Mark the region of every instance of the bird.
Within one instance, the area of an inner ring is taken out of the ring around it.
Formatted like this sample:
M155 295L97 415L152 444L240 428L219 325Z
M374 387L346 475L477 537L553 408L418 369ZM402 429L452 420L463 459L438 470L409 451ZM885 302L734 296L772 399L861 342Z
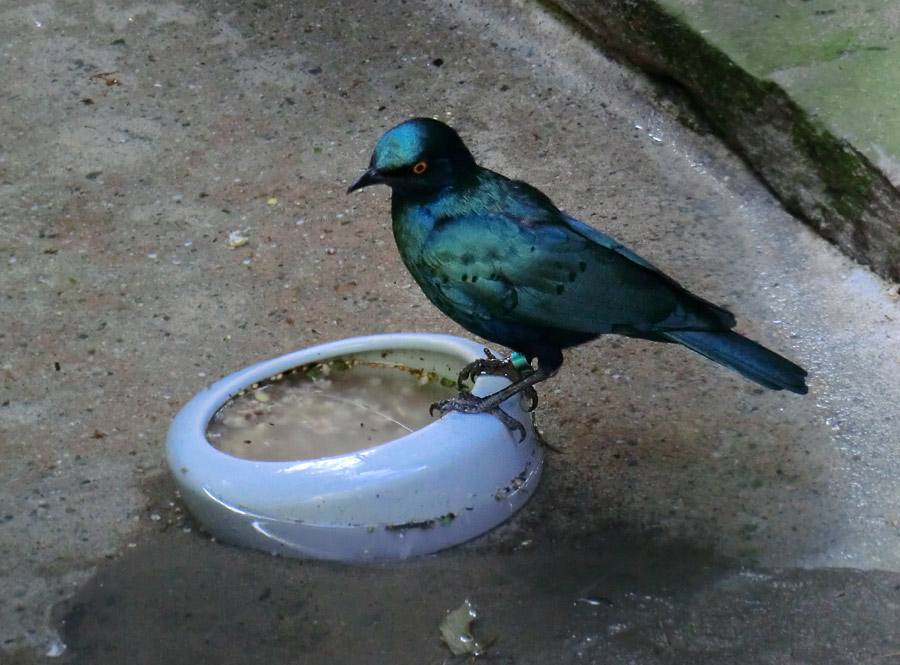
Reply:
M563 364L563 350L611 334L685 346L767 388L807 394L805 369L733 330L737 320L729 311L696 295L623 244L560 210L544 193L523 181L513 180L479 165L457 132L442 121L421 117L408 120L387 131L377 142L367 169L348 187L347 194L376 184L391 187L392 232L402 261L429 300L447 316L477 336L513 350L510 358L478 360L460 373L460 382L483 372L508 375L513 383L488 396L478 397L466 391L432 406L441 412L492 413L524 437L524 428L499 408L501 403L516 393L530 394L536 407L534 385L555 375Z

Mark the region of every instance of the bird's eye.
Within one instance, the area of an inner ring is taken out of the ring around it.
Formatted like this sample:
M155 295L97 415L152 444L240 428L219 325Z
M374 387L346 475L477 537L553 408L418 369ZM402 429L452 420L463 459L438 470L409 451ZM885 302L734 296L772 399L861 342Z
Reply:
M420 161L415 164L412 168L413 173L417 175L423 174L428 168L428 164L424 161Z

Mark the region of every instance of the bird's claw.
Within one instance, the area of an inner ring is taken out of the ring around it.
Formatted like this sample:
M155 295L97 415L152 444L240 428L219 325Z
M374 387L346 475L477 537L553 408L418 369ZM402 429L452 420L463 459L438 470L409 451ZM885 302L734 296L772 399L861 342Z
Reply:
M527 432L523 424L501 409L499 405L492 408L486 408L484 404L485 398L477 397L467 390L461 390L458 396L432 403L429 408L429 412L432 416L436 410L442 416L450 412L457 412L467 414L473 414L488 413L498 418L508 430L518 432L520 444L526 438Z
M517 432L519 435L519 443L522 443L525 439L527 435L526 429L522 423L505 412L498 406L497 406L490 410L490 413L499 419L503 423L507 430Z
M533 412L537 408L538 404L538 396L536 391L533 386L529 386L522 391L522 395L527 398L531 402L525 410L527 412Z
M488 348L484 348L485 358L480 358L473 361L464 367L460 372L458 376L458 388L463 391L465 382L474 382L478 375L485 374L503 376L507 376L511 380L515 380L509 376L510 371L519 374L508 358L499 358L492 353Z
M521 370L517 368L513 361L512 356L504 358L495 356L488 348L484 348L485 358L477 359L464 367L460 372L458 378L458 387L460 391L464 391L464 382L474 382L479 375L485 374L495 376L504 376L514 383L524 378ZM538 394L532 385L522 391L523 396L527 398L530 404L525 410L530 413L538 407Z
M481 405L481 398L475 396L467 390L461 390L458 396L438 401L431 404L429 408L430 415L434 415L435 410L439 412L442 417L445 413L454 412L473 414L482 413L484 409L478 409Z

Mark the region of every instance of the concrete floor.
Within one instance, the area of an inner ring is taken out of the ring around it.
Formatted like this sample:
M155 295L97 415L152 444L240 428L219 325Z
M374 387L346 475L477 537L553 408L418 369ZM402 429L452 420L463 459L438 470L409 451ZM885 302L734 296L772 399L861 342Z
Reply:
M0 111L0 251L4 263L0 435L0 648L9 663L44 662L49 652L68 662L349 662L440 663L451 657L438 638L437 623L467 596L482 609L484 629L501 637L491 653L501 662L900 663L900 503L897 405L900 401L900 309L895 288L853 264L780 209L741 164L713 138L688 131L663 111L674 104L641 77L608 61L567 27L531 4L486 0L468 3L170 3L70 1L17 3L0 9L0 54L7 102ZM413 115L432 115L454 124L483 165L534 183L575 216L625 241L693 290L737 313L740 330L808 367L811 391L806 397L767 392L685 350L611 338L572 351L560 375L543 386L538 423L560 453L549 455L543 486L519 516L490 535L448 553L400 564L361 567L283 560L210 542L183 511L165 466L163 443L170 420L188 399L215 379L256 361L326 340L400 330L466 334L429 305L400 264L390 233L387 189L345 196L383 130ZM251 243L232 250L227 234L245 229Z

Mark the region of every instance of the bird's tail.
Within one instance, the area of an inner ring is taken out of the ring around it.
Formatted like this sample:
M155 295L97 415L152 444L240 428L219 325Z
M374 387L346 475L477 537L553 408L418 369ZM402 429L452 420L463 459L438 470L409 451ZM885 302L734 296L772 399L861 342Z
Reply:
M784 389L800 394L806 394L808 389L805 383L806 371L799 366L757 343L732 331L671 331L663 334L668 340L679 343L717 363L734 370L739 373L765 387L776 390Z

